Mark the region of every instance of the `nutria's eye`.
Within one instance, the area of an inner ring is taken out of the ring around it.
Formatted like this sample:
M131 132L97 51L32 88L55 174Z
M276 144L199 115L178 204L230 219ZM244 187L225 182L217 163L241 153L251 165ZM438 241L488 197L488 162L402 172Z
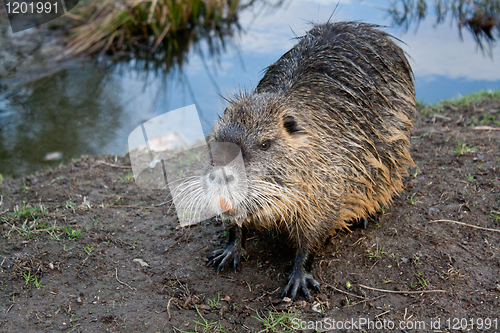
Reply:
M264 142L260 145L260 149L265 151L266 150L270 147L271 143L270 141L266 141Z

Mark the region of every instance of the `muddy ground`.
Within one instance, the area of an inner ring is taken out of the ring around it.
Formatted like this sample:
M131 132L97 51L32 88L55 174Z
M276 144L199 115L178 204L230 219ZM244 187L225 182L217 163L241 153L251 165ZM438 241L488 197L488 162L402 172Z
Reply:
M58 169L19 179L4 179L1 185L0 294L0 332L266 332L288 332L314 321L343 321L339 331L367 331L444 332L465 330L499 332L500 326L500 100L489 100L478 103L423 108L413 130L411 152L417 167L410 167L404 190L375 222L369 224L367 229L357 228L334 236L315 259L313 273L323 289L309 302L301 298L293 302L279 297L291 270L294 254L285 237L271 233L253 233L247 243L247 255L238 272L224 271L217 275L212 267L205 267L206 256L226 243L223 223L212 220L180 230L174 214L164 204L166 191L145 190L136 186L131 176L128 158L109 156L84 157ZM437 220L458 221L469 225L459 224Z

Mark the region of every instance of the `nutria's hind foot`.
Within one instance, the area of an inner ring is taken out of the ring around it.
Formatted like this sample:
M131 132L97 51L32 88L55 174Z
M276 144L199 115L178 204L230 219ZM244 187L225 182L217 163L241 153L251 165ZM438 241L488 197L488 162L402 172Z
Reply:
M311 299L311 295L308 288L309 285L315 289L320 293L320 287L319 283L315 280L310 272L311 270L312 263L314 259L314 255L307 251L305 251L299 248L296 256L293 270L291 275L290 275L288 283L281 295L281 299L288 295L293 301L296 297L299 289L304 293L305 297L309 300Z
M358 218L354 220L353 226L361 228L362 227L365 231L367 228L369 223L372 222L376 223L378 220L380 214L378 213L373 213L363 218Z
M301 270L296 271L294 270L290 276L289 281L287 285L281 295L281 298L283 298L288 295L289 295L292 301L296 299L297 293L299 289L304 293L305 297L309 300L311 299L311 295L308 288L309 285L315 289L320 293L320 286L318 282L313 278L312 274Z
M243 254L243 247L242 249L243 239L241 227L235 226L230 228L229 233L229 240L228 244L226 248L214 251L208 258L209 260L206 265L207 267L213 264L216 265L218 264L216 271L218 274L225 266L232 264L233 270L236 272L240 262L240 259Z
M362 222L363 224L363 229L366 230L368 225L368 218L364 217Z

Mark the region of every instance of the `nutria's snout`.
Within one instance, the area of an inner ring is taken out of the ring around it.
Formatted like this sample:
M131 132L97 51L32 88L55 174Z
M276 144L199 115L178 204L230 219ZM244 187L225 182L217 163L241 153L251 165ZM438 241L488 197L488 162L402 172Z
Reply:
M221 167L215 168L215 167L208 171L208 172L205 176L206 178L206 182L213 186L230 186L235 180L235 174L234 176L235 171L233 168L225 167Z
M210 199L210 208L219 215L229 218L233 218L237 215L241 215L245 212L241 207L248 193L248 187L244 164L240 147L234 143L224 142L210 142L207 158L206 165L202 179L204 189L206 194Z

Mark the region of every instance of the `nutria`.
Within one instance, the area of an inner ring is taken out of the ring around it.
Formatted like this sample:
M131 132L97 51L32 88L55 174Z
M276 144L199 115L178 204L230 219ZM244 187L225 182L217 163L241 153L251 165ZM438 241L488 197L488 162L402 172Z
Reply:
M214 251L209 257L207 265L216 264L218 272L229 264L236 270L240 260L244 238L241 227L278 228L285 231L298 248L292 273L282 295L295 299L299 289L310 299L309 285L319 291L319 284L311 275L311 265L315 254L335 230L346 228L354 221L363 219L389 204L393 195L402 189L402 176L413 162L409 154L409 137L415 111L415 94L411 68L402 49L396 44L391 36L372 25L352 22L317 24L301 38L294 47L268 68L254 91L243 93L232 99L214 128L211 143L228 142L239 146L247 177L233 167L212 160L199 180L200 190L191 200L210 201L213 209L229 222L229 245L223 250Z

